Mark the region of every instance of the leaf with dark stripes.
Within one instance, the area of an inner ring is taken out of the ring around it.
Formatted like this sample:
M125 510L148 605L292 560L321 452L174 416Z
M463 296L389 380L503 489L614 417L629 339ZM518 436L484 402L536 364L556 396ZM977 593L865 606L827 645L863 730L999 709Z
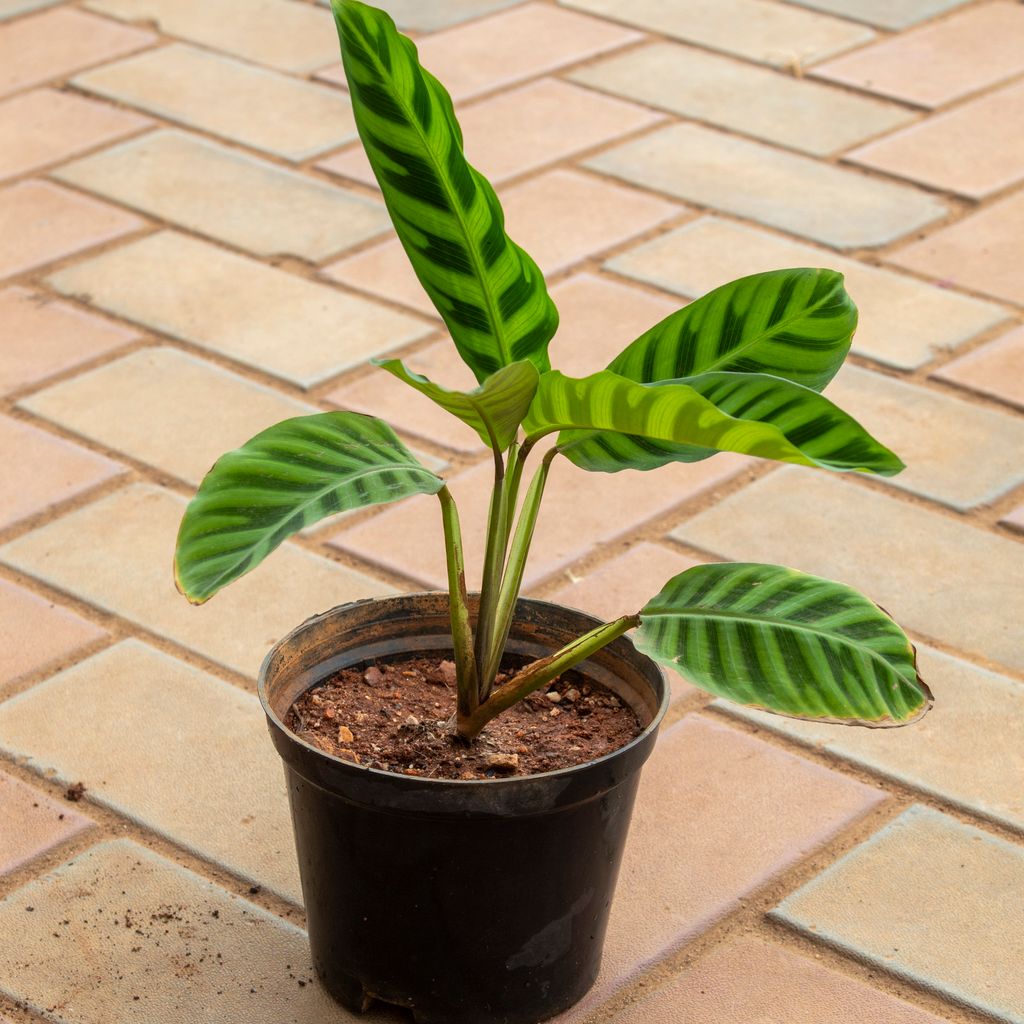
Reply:
M222 456L207 474L187 509L180 525L175 555L175 577L178 588L192 603L201 604L229 583L253 569L288 537L324 518L343 511L401 499L419 493L437 493L445 482L420 464L382 420L350 412L331 412L286 420L258 434L240 448Z
M634 637L637 648L709 692L744 705L797 718L880 727L905 725L921 717L932 705L932 695L917 673L915 649L897 624L864 596L844 585L779 566L751 564L714 564L694 567L672 579L640 613L641 624Z
M857 308L843 287L843 275L832 270L799 268L756 274L723 285L666 318L627 347L607 368L642 384L682 378L715 371L770 374L821 391L834 376L847 356L857 324Z
M647 385L628 380L608 370L576 380L555 372L544 374L524 426L531 441L560 430L558 449L577 466L590 471L615 472L624 469L651 469L677 459L675 446L697 446L706 450L731 451L774 460L835 470L894 475L904 467L898 458L847 414L818 393L788 381L759 374L711 373L687 380Z
M485 444L500 451L507 449L512 443L536 393L539 377L536 367L528 361L515 362L491 375L480 387L468 392L455 391L434 383L427 378L408 370L399 359L380 359L373 362L423 394L474 429Z
M448 327L459 352L480 382L505 365L527 359L542 372L550 367L546 348L557 327L558 315L537 265L505 232L503 211L492 187L465 159L460 129L448 94L438 80L420 66L415 45L398 31L388 14L353 0L332 0L357 127L398 235L418 277Z

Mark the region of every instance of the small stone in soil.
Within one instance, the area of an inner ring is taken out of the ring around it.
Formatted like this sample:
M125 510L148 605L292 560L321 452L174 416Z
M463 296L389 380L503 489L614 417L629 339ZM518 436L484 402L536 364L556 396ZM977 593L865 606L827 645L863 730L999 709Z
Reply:
M384 677L383 673L375 666L370 666L364 671L363 676L364 681L371 686L375 686L380 684Z
M502 772L513 772L517 770L519 766L519 758L517 754L511 753L491 753L484 756L484 764L486 768Z
M546 694L548 700L553 703L557 704L562 700L562 696L559 692L555 691L551 691Z
M354 740L354 736L351 730L346 726L343 725L338 727L338 733L337 742L342 745L346 745L351 744ZM324 716L327 717L333 717L333 713L331 716Z

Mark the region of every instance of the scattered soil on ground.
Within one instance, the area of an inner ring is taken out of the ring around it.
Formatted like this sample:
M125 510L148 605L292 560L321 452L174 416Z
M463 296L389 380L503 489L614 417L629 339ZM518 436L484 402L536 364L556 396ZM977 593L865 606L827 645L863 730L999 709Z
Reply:
M529 775L574 766L603 756L627 744L642 731L635 713L613 693L572 670L493 719L471 745L452 735L449 724L455 708L455 664L432 656L412 656L406 659L343 670L303 695L291 708L286 724L296 735L327 753L364 766L414 776L466 780ZM526 661L509 658L498 686Z

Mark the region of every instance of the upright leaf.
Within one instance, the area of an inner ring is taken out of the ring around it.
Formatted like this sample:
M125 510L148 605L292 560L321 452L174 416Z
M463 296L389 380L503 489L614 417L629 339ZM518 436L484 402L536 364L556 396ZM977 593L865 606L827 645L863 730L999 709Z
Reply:
M534 364L526 361L513 363L492 375L479 387L469 392L459 392L434 383L427 378L408 370L399 359L380 359L373 362L423 394L474 429L485 444L500 451L507 449L516 438L519 427L527 413L538 386L539 376Z
M650 469L676 459L672 446L687 445L836 470L894 475L904 467L898 458L848 415L819 393L784 380L757 374L712 373L688 380L650 385L639 384L606 370L588 377L575 380L555 371L544 375L524 427L532 440L560 430L558 449L579 468L611 473L627 468Z
M558 316L538 266L505 233L503 211L491 185L464 158L461 132L446 89L419 64L415 45L398 31L388 14L353 0L332 0L358 130L400 239L418 277L446 323L460 354L481 382L502 367L519 360L529 360L542 372L550 367L546 347L557 328Z
M753 275L725 284L668 317L628 346L607 368L641 384L688 377L714 371L772 374L820 392L840 368L849 350L857 322L857 309L843 287L843 274L825 269L788 269Z
M334 513L401 499L417 493L437 493L445 482L420 464L382 420L349 412L331 412L286 420L258 434L240 448L222 456L206 476L187 509L179 530L175 558L175 578L179 590L193 603L203 603L229 583L253 569L289 536Z
M900 628L880 609L848 586L778 566L750 564L716 564L695 567L675 577L641 612L641 624L633 640L640 651L675 669L698 686L737 703L798 718L875 726L904 725L922 716L932 704L931 694L917 674L915 650Z

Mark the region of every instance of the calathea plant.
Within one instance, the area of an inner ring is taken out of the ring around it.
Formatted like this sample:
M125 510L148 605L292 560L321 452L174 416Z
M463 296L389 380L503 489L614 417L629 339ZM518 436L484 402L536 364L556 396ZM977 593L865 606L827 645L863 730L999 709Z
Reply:
M821 394L849 351L858 315L838 273L821 269L790 269L751 276L721 287L660 322L625 348L606 369L576 380L551 368L547 350L559 320L538 265L506 235L502 210L492 186L465 160L460 129L446 89L418 63L416 48L383 12L353 0L332 0L358 130L405 252L480 386L470 392L454 391L410 371L396 358L377 365L463 421L492 450L494 469L478 617L471 622L458 511L444 480L418 462L387 424L373 417L340 411L291 419L269 428L218 461L202 483L181 524L176 553L176 583L189 600L199 604L254 567L291 535L334 513L429 493L438 497L445 541L457 691L453 730L470 741L497 715L632 628L636 647L710 692L740 703L795 717L878 726L903 725L927 711L931 696L917 675L914 649L899 627L868 599L843 585L770 564L699 565L671 579L646 606L601 626L496 684L548 476L567 461L586 472L653 471L671 462L693 463L727 451L834 471L894 475L904 467L895 455Z

